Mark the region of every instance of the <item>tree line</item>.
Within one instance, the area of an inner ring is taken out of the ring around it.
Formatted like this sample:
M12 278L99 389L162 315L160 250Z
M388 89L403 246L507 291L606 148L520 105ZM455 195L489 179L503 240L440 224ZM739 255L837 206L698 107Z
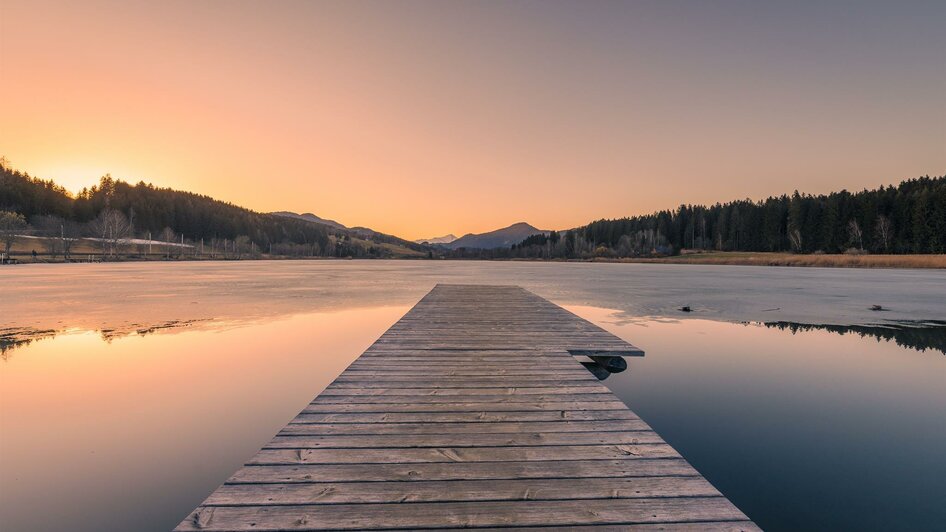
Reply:
M946 177L931 178L927 176L902 182L897 186L889 186L852 193L845 190L825 195L794 194L767 198L761 201L743 200L709 206L682 205L675 211L663 211L648 216L598 221L579 229L580 236L596 244L601 244L620 252L646 252L647 248L702 249L737 251L789 251L799 253L871 252L876 253L946 253Z
M819 195L795 193L754 201L747 199L712 205L682 205L674 210L665 210L646 215L609 220L604 219L567 231L534 235L508 249L486 250L458 250L452 254L458 258L559 258L622 257L673 255L685 250L739 251L752 252L924 254L946 253L946 177L927 176L904 181L898 185L856 192L843 191Z
M437 251L448 258L573 258L675 255L685 250L816 253L946 253L946 177L926 176L871 190L814 195L798 193L770 197L758 202L747 199L712 205L687 205L646 215L609 220L604 219L567 231L533 235L510 248ZM106 256L115 256L131 237L167 242L167 257L197 250L238 258L266 253L303 256L390 257L388 243L430 253L429 248L365 230L336 230L320 224L253 211L197 194L158 187L142 182L133 185L104 175L98 184L73 195L52 181L39 179L11 168L5 160L0 159L0 229L8 253L14 234L30 231L37 235L61 238L46 245L61 247L50 251L67 255L78 237L93 237Z
M354 235L312 222L257 212L202 195L158 187L142 182L133 185L106 175L97 184L74 195L51 180L39 179L10 167L6 160L0 160L0 232L3 236L7 255L17 233L48 237L44 242L50 254L68 256L79 238L91 238L98 243L103 256L110 257L120 254L156 252L131 239L146 239L166 243L157 253L165 253L169 258L201 253L227 258L246 258L267 253L295 256L381 257L390 254L382 244L394 238L382 234L379 243L372 242L370 236Z

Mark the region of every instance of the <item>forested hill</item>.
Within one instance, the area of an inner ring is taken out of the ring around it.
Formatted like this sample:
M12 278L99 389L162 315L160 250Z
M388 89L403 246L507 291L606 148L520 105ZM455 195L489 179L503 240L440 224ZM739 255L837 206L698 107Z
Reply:
M810 253L870 252L875 253L946 253L946 177L926 177L903 181L900 185L856 192L841 191L825 195L794 194L768 198L762 201L742 200L709 206L688 205L647 215L611 220L600 220L560 234L530 237L505 253L512 257L583 258L598 256L624 257L674 254L683 249L762 252L783 251Z
M376 242L348 231L304 220L256 212L202 195L153 186L142 182L134 185L105 175L98 184L74 196L51 180L40 180L2 164L0 168L0 210L19 213L32 224L33 233L42 233L45 228L55 229L56 236L64 228L76 236L97 236L95 228L104 226L103 214L109 211L121 214L121 223L110 217L111 231L120 230L126 238L151 236L155 239L170 240L169 235L190 242L233 241L251 245L252 249L267 251L274 245L284 254L328 256L389 256L398 249L421 255L425 248L384 234Z

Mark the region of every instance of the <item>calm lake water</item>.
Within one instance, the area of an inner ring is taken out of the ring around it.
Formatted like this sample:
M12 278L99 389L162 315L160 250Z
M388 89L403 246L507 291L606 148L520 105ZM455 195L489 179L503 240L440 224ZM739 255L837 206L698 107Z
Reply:
M4 530L169 530L246 460L437 282L520 284L645 349L646 357L629 360L629 370L603 381L762 528L772 530L942 530L946 512L946 271L803 269L680 265L367 261L34 265L0 268L0 527Z

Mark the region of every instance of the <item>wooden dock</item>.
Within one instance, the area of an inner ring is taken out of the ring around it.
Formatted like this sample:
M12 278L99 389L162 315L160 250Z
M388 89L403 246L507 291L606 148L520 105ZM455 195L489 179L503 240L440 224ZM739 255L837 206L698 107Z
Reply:
M609 530L759 530L755 525L576 360L574 354L639 355L643 352L587 321L517 286L438 285L383 335L246 464L214 492L175 529L182 531L371 529L422 529L597 528Z

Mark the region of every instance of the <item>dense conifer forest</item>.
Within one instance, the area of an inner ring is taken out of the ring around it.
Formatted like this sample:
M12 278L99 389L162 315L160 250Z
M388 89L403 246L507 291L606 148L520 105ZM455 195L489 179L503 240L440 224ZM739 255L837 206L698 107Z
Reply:
M751 252L920 254L946 253L946 177L922 177L905 181L898 185L857 192L840 191L825 195L809 195L796 192L759 201L741 200L709 206L688 205L647 215L610 220L599 220L578 228L559 233L533 235L509 250L492 250L493 256L564 258L585 258L597 256L626 257L676 254L684 250L746 251ZM458 255L472 256L475 252L464 250Z

